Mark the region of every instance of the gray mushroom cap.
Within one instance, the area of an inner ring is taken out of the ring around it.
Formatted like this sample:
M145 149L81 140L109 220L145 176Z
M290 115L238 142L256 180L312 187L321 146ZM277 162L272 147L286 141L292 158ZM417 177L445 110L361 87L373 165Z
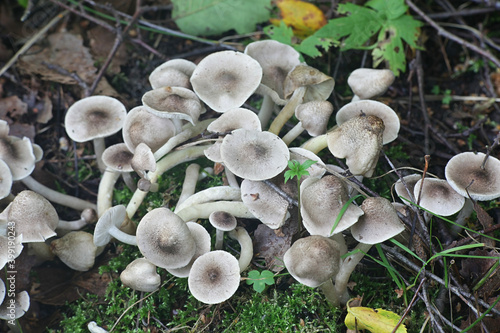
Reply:
M53 253L65 264L70 268L77 271L87 271L91 269L94 264L96 255L97 249L93 241L93 235L87 232L81 231L73 231L56 240L52 241L50 247Z
M310 136L317 136L325 133L327 128L328 122L330 117L333 112L333 106L330 102L322 100L314 100L298 105L295 111L295 115L301 123L303 128L307 131Z
M500 197L500 160L490 155L482 167L486 155L482 153L465 152L454 156L448 162L445 168L445 176L447 181L454 190L466 198L470 196L473 200L484 201L488 201Z
M308 102L314 100L326 100L332 92L335 84L333 78L321 72L315 68L302 63L295 66L286 76L284 88L284 98L291 98L294 92L300 88L307 88L303 97L303 102Z
M314 235L299 239L287 250L283 258L286 267L288 271L296 280L305 285L311 287L318 287L337 274L340 268L340 252L338 244L335 241L323 236Z
M127 112L125 107L121 102L114 98L106 96L91 96L82 99L76 102L68 108L65 118L65 125L67 134L73 141L80 142L85 142L97 138L107 137L117 132L122 129Z
M404 180L398 179L394 185L394 189L395 189L397 195L407 200L402 200L404 204L409 205L411 205L411 201L412 201L408 192L409 191L412 195L414 192L415 184L423 177L419 174L412 174L402 177L402 179ZM404 184L403 185L403 180L408 188L408 191L406 188Z
M173 59L163 63L154 69L151 73L149 77L149 81L153 89L168 86L178 86L190 89L191 85L189 80L196 66L193 62L183 59Z
M112 170L119 172L132 172L133 170L131 163L134 155L129 149L125 143L119 143L108 147L105 149L102 155L102 159L105 165Z
M269 179L277 175L287 167L290 154L287 145L276 135L266 131L262 132L253 130L237 129L223 139L220 149L221 157L226 167L237 176L252 180L260 180Z
M127 218L126 209L125 205L117 205L107 209L97 222L94 231L94 244L97 246L103 246L109 243L113 237L109 232L112 227L120 228L123 223Z
M424 180L420 179L415 185L413 194L420 206L435 214L443 216L449 216L454 214L461 210L465 202L465 197L456 192L449 184L446 180L426 177ZM420 199L418 198L420 193Z
M399 219L396 210L389 200L381 197L370 197L365 199L360 207L364 211L364 215L359 218L358 222L351 227L351 234L358 242L371 245L381 243L399 234L406 229Z
M127 265L120 275L120 279L123 284L124 285L131 288L135 290L146 292L152 292L158 289L161 283L161 279L160 275L156 272L156 266L144 258L138 258L133 261Z
M11 298L5 299L3 303L0 306L0 319L7 320L17 319L23 316L28 310L30 306L30 299L29 295L27 291L23 291L16 294L15 298ZM8 307L13 303L15 306L13 310Z
M221 51L210 54L199 62L191 77L191 82L193 89L202 101L206 103L209 107L218 112L224 112L230 109L240 107L255 91L261 82L262 74L262 69L259 63L251 57L241 52L229 51Z
M13 179L12 178L12 174L8 165L1 158L0 160L0 180L1 178L0 185L0 199L2 199L6 197L10 194L12 186Z
M147 213L141 220L137 228L136 234L137 242L140 251L147 260L159 267L166 268L179 268L185 266L189 263L195 252L196 246L194 239L184 221L169 209L161 207L162 208L156 208Z
M237 225L237 221L235 217L231 214L227 212L223 211L213 211L209 216L209 221L214 228L224 231L230 231L234 229Z
M33 149L33 146L30 140L26 136L22 139L12 136L8 136L9 130L9 126L7 122L3 120L0 120L0 160L3 160L7 165L10 170L11 175L10 177L13 181L22 179L30 175L34 169L36 160ZM6 173L7 183L9 177Z
M354 93L361 99L368 99L383 94L394 81L395 77L392 71L388 69L359 68L353 71L349 76L347 82Z
M218 304L230 298L235 293L239 286L240 280L240 269L238 261L235 257L226 251L219 250L206 253L196 259L193 264L188 279L188 283L189 289L193 296L200 301L207 304Z
M227 111L219 116L218 118L208 125L207 130L210 132L219 133L223 133L232 131L236 129L243 128L251 130L261 131L261 124L259 119L257 115L253 112L245 108L235 108Z

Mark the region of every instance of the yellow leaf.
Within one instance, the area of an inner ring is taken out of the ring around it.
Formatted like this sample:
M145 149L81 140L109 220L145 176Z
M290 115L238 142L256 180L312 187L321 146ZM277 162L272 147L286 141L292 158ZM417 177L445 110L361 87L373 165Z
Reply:
M353 329L357 328L358 330L365 329L373 333L391 333L401 317L395 313L382 309L375 309L364 307L351 307L347 306L348 313L344 321L348 329ZM402 323L397 329L396 333L406 333L407 331L405 326Z
M281 16L284 23L288 26L292 27L295 35L299 37L304 38L312 34L326 24L326 19L322 11L314 5L310 3L298 0L278 0L277 5L281 12ZM272 24L279 25L280 20L274 19L270 19Z

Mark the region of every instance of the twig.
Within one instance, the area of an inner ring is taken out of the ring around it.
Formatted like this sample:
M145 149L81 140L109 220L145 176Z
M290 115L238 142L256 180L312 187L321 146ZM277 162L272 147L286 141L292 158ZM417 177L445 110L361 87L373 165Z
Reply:
M430 18L418 7L410 0L405 0L406 4L422 18L426 22L435 29L437 30L438 34L443 36L462 45L492 61L497 67L500 67L500 60L498 59L489 52L475 45L468 42L444 29L438 24Z
M419 293L419 292L423 285L426 280L426 277L423 277L421 281L410 303L405 310L405 311L401 317L391 333L395 333L407 315L413 306Z
M50 29L59 22L62 18L68 14L68 10L62 12L57 15L26 42L16 53L0 70L0 77L17 61L19 57L23 54L34 44Z
M423 297L422 298L425 304L427 309L429 310L428 313L431 319L431 321L434 327L438 331L442 333L445 333L444 330L438 322L434 316L429 299L427 289L427 283L424 283L424 287L422 290ZM425 268L424 271L425 273Z
M298 201L290 196L285 192L278 186L269 180L263 180L263 184L264 183L270 187L286 200L289 204L290 205L292 205L298 207L299 205Z
M424 130L424 151L425 155L430 155L429 144L429 132L430 122L429 117L427 113L427 108L424 95L424 76L421 57L421 51L417 49L416 54L416 68L419 97L422 115L425 123Z
M59 73L60 74L70 77L76 81L77 83L84 91L85 96L89 96L89 88L86 82L82 79L80 77L76 72L70 72L63 68L57 65L48 63L42 60L42 64L46 66L47 68L55 71Z

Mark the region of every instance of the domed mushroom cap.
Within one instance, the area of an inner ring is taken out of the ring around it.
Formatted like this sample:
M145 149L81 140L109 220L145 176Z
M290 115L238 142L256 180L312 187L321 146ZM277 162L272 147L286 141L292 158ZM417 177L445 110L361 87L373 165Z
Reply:
M171 268L179 268L185 266L189 263L195 252L196 246L194 239L184 221L178 216L170 210L162 207L163 208L156 208L147 213L141 220L137 228L136 234L138 247L144 257L156 266L168 269Z
M448 183L446 180L433 178L425 178L424 180L420 179L415 185L414 189L414 193L415 198L421 207L428 210L433 213L443 216L449 216L454 214L461 210L465 202L465 198L454 190ZM420 199L418 199L419 193L420 195Z
M339 179L335 176L329 175L320 179L313 177L307 178L301 185L300 189L301 193L300 198L301 203L300 207L304 226L311 235L320 235L326 237L339 233L355 224L363 213L360 208L351 203L342 216L336 228L331 232L338 215L343 207L349 199L346 185Z
M445 168L445 176L447 181L454 190L466 198L470 196L473 200L484 201L488 201L500 197L500 160L494 157L489 156L485 163L484 162L486 156L484 153L465 152L454 156L448 162Z
M288 209L289 204L284 198L266 184L262 182L244 179L241 184L241 199L250 212L263 223L272 229L277 229L281 227L289 216Z
M7 122L3 120L0 120L0 159L7 165L10 170L10 178L13 180L19 180L24 178L31 174L34 169L36 160L33 149L33 146L30 140L26 136L22 139L12 136L8 136L9 130L9 126ZM8 182L9 175L6 173L7 181Z
M261 131L261 125L260 121L258 117L255 113L250 110L243 108L234 108L236 109L231 109L220 115L218 118L208 125L207 131L215 133L223 133L232 131L236 129L242 128L246 129L251 130Z
M138 258L133 261L127 265L120 275L120 279L123 284L124 285L132 289L145 292L152 292L158 289L161 283L161 279L160 275L156 271L156 266L144 258Z
M362 175L367 177L371 177L375 169L382 146L382 134L384 130L384 123L380 118L369 115L363 115L350 119L332 131L327 133L327 142L329 150L335 157L342 158L346 158L346 163L353 175Z
M193 89L202 101L206 103L209 107L218 112L224 112L230 109L240 107L255 91L261 82L262 74L262 69L258 62L251 57L243 53L232 51L221 51L210 54L199 62L191 77L191 82Z
M368 99L383 94L394 81L395 77L392 71L388 69L378 69L360 68L353 71L349 76L347 82L354 93L356 95L361 99Z
M338 273L340 266L340 252L338 244L334 241L325 237L317 235L313 235L299 239L287 250L283 258L286 267L288 271L296 280L305 285L311 287L317 287L333 277Z
M221 156L226 167L237 176L252 180L260 180L269 179L277 175L287 167L290 154L287 145L276 135L266 131L262 132L253 130L237 129L223 139L220 149Z
M94 264L96 255L97 248L94 244L93 239L93 235L87 232L81 231L73 231L56 240L52 241L50 247L53 253L65 264L70 268L77 271L87 271L91 269Z
M332 92L335 84L333 78L310 66L301 63L294 67L288 74L285 80L284 93L284 98L290 98L295 91L300 88L307 88L303 97L303 102L306 102L314 100L326 100Z
M193 62L183 59L173 59L163 63L152 71L149 77L149 81L153 89L169 86L177 86L186 88L191 90L190 78L196 66Z
M333 112L333 106L330 102L322 100L316 100L304 103L297 106L295 110L295 115L299 120L302 124L302 127L307 131L309 135L313 136L317 136L325 133L327 128L328 122L330 117Z
M235 293L239 286L240 280L240 269L238 261L235 257L226 251L219 250L206 253L196 259L192 266L188 279L189 290L196 299L207 304L218 304L230 298Z
M411 205L411 201L412 201L408 192L409 191L412 195L414 192L415 184L423 177L419 174L411 174L406 176L402 177L406 186L404 185L402 180L398 179L394 185L395 190L397 195L407 200L402 200L404 204L409 205ZM408 190L406 189L407 186Z
M65 126L67 134L73 141L80 142L85 142L97 138L107 137L114 134L122 129L127 112L125 106L118 100L114 98L106 96L92 96L81 99L68 108L65 118Z
M205 112L205 109L198 97L194 92L188 89L180 87L172 87L168 86L152 90L145 93L142 98L142 102L147 111L152 113L157 116L161 117L186 120L195 125L198 121L200 114Z
M276 92L282 100L284 97L283 87L286 76L296 65L300 64L300 54L293 47L273 40L264 40L262 41L258 41L248 44L244 52L259 62L263 71L262 81L261 83Z
M214 228L224 231L230 231L234 229L237 225L237 221L235 217L231 214L227 212L221 211L213 211L209 216L209 221Z
M126 117L122 132L124 141L131 152L134 152L138 144L142 142L148 145L154 153L158 149L173 136L175 135L175 127L172 121L168 118L160 117L148 112L144 106L138 106L129 111Z
M364 215L359 218L358 222L351 227L351 234L358 242L371 245L381 243L397 235L406 229L399 219L396 210L389 200L381 197L370 197L365 199L360 207L364 211Z
M8 221L15 224L17 235L23 235L23 243L34 242L42 242L51 237L56 235L55 230L59 222L58 214L50 202L38 193L28 190L24 190L17 195L9 206L8 215Z
M132 172L133 170L131 163L134 155L129 149L125 143L119 143L108 147L105 149L102 155L102 159L105 165L112 170L120 172Z
M336 112L336 121L338 125L341 125L350 119L358 116L362 113L366 115L371 115L379 118L384 122L383 140L383 144L386 144L395 140L398 135L400 127L400 122L398 117L394 110L388 106L380 102L371 100L361 100L346 104Z

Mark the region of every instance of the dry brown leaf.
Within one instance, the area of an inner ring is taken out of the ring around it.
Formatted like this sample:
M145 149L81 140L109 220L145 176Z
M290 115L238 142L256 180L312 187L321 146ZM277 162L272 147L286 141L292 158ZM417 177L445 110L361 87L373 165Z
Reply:
M111 49L112 49L116 39L115 34L104 28L100 26L97 26L87 31L88 36L90 41L90 49L95 58L100 61L104 61L108 56ZM115 74L120 72L121 70L120 66L126 63L128 55L124 44L122 44L117 51L113 57L108 70Z
M44 80L58 82L64 84L75 84L78 82L69 76L61 74L48 68L43 62L61 67L70 73L75 72L84 82L91 83L95 78L97 69L94 66L94 61L88 49L84 46L81 36L66 32L56 32L48 36L46 40L48 45L36 45L30 48L27 55L21 57L17 65L19 69L26 73L41 75Z
M284 267L282 260L284 253L290 248L293 234L290 231L289 223L287 223L281 228L281 232L277 234L275 231L264 224L260 224L254 232L254 252L258 254L258 256L264 258L267 268L275 272L281 271Z

